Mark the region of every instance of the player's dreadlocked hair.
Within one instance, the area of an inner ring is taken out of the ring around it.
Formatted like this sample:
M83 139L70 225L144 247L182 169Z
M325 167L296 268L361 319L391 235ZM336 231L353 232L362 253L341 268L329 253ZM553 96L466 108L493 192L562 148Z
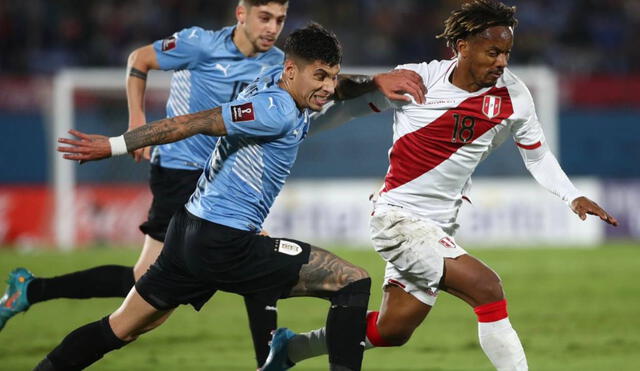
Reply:
M495 26L500 26L515 27L518 22L514 15L516 10L515 6L508 6L496 0L472 0L463 4L461 8L452 12L449 18L444 21L445 29L441 34L436 36L436 38L441 38L446 40L448 46L452 48L457 55L456 44L457 41L482 32L488 28Z
M311 23L304 28L298 29L291 33L285 41L284 50L287 57L297 57L311 62L319 60L331 66L341 63L342 55L342 48L340 43L335 34L327 30L317 23Z
M257 6L262 6L272 2L278 3L284 5L288 5L289 0L239 0L239 5L244 6L250 7Z

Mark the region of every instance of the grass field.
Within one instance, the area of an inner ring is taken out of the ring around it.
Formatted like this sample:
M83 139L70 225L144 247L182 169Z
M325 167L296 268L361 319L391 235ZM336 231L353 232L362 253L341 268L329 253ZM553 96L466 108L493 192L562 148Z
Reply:
M531 370L640 370L640 245L606 245L597 249L487 249L469 250L501 274L508 297L510 317L524 344ZM127 347L108 355L90 370L254 370L255 366L246 317L241 298L225 293L217 294L199 314L188 307L179 308L166 324ZM375 349L365 353L364 370L492 370L491 366L478 345L475 316L465 304L443 293L433 311L408 344L401 348ZM29 370L70 331L81 325L98 319L114 310L120 303L120 299L100 299L76 301L62 299L35 305L25 314L11 319L0 335L0 370ZM0 248L0 275L5 276L14 266L26 266L37 275L46 276L90 267L99 264L133 264L138 252L133 249L96 249L68 253L50 252L19 253ZM323 325L328 304L318 299L292 299L279 302L279 324L302 332ZM368 269L373 278L374 286L370 307L377 308L381 297L382 262L371 250L349 250L336 248L336 253ZM326 370L326 356L300 363L295 370Z

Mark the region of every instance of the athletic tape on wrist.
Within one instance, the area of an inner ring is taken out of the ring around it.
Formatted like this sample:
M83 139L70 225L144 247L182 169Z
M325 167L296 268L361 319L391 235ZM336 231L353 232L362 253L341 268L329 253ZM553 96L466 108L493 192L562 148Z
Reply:
M122 134L121 136L115 137L110 137L109 140L111 148L111 156L115 156L122 155L128 153L126 143L124 138Z

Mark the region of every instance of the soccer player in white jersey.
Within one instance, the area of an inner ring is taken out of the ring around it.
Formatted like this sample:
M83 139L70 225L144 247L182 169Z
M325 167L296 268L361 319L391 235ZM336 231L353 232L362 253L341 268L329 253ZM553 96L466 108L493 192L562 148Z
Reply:
M574 187L548 148L528 89L507 67L513 44L513 30L517 23L514 17L515 9L493 0L473 0L464 4L445 21L445 31L437 37L445 39L456 55L453 59L398 66L420 74L427 89L425 104L410 103L394 107L393 145L389 153L390 165L371 218L370 229L374 248L386 262L383 301L379 312L369 312L367 316L367 347L399 346L407 342L415 329L422 323L435 303L439 291L448 292L470 305L477 316L480 346L497 370L528 370L524 349L507 315L507 303L499 276L485 264L467 253L454 239L458 211L468 190L470 177L478 164L509 135L513 137L527 168L540 184L563 200L582 219L591 214L612 225L617 225L617 220ZM302 360L325 352L324 329L296 335L287 329L278 329L274 335L271 352L263 371L285 370ZM382 110L385 103L374 100L360 103Z

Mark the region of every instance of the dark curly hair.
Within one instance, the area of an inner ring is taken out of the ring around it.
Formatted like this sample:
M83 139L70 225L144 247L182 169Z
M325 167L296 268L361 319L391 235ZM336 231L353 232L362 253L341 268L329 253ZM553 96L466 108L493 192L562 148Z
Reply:
M319 24L312 23L304 28L298 29L292 32L285 41L284 50L287 57L300 58L310 62L318 60L322 61L330 66L334 66L341 63L342 57L342 47L335 34L327 30Z
M515 27L518 22L515 16L516 6L508 6L496 0L473 0L463 3L460 9L452 11L450 17L444 21L445 28L443 32L435 37L441 38L446 40L448 46L451 47L457 54L456 47L457 41L482 32L488 28L495 26Z

